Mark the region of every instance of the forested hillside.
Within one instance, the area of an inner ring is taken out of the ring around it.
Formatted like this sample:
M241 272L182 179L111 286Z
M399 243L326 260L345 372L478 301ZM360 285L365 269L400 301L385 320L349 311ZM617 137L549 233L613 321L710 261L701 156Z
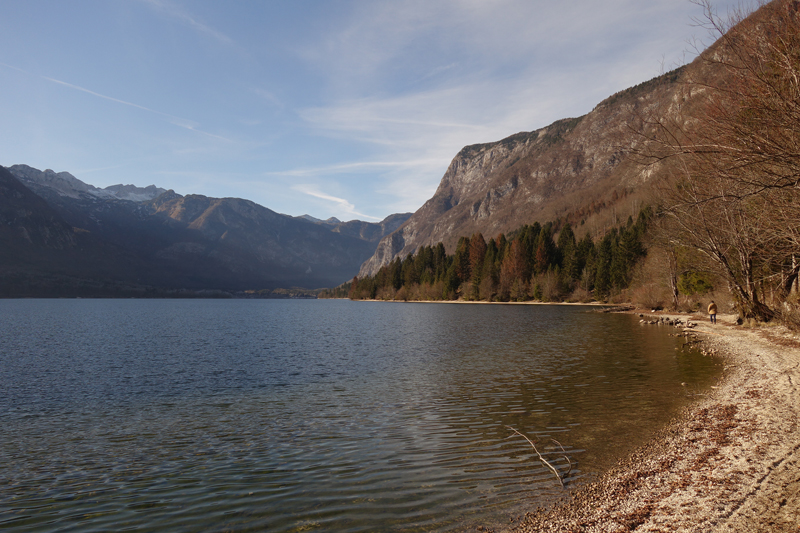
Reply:
M455 253L448 255L443 244L421 247L419 251L402 259L398 258L380 269L376 275L353 280L347 289L348 297L356 299L432 300L506 301L586 301L598 298L602 299L629 287L636 264L645 256L644 238L651 212L647 209L641 212L636 221L631 218L622 227L610 229L596 244L588 233L578 240L570 223L564 223L555 235L553 223L525 225L507 236L502 233L486 241L480 232L459 239ZM325 295L343 295L344 287L339 294L331 293Z

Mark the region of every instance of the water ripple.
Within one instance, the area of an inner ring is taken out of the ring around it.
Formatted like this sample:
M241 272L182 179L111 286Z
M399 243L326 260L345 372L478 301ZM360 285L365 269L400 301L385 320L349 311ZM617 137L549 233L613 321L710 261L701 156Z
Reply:
M217 301L25 300L0 302L0 432L0 527L17 531L162 531L165 527L187 531L451 531L469 523L500 524L511 514L564 495L560 485L525 440L507 430L511 425L535 439L540 452L563 473L569 468L564 455L577 465L566 481L568 489L614 463L617 457L641 442L685 401L683 383L698 389L718 372L715 360L678 349L677 341L656 328L640 329L631 316L588 314L582 307L390 305L337 301Z

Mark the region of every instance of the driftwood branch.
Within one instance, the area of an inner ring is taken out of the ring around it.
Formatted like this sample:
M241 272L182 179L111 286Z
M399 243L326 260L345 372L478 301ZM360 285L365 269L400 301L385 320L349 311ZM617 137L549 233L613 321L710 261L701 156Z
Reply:
M560 442L554 439L550 439L559 446L564 454L563 456L565 460L569 466L569 468L566 473L562 476L560 477L565 478L572 472L573 466L574 466L567 455L567 454ZM563 482L562 485L563 487Z
M563 447L559 442L554 439L552 439L561 449L564 454L565 459L569 465L569 469L563 477L558 471L552 464L543 457L536 447L534 442L528 437L511 426L505 426L516 434L526 439L537 455L542 463L550 469L557 478L562 487L564 487L564 483L563 478L569 475L572 470L573 466L572 462L569 460Z

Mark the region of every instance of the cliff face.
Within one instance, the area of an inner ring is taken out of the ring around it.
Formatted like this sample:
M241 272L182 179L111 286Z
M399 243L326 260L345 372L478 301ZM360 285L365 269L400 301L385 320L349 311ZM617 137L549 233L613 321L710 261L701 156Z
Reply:
M381 240L375 253L360 269L359 276L373 275L394 258L414 253L419 247L443 242L451 254L459 238L479 231L487 238L512 231L525 224L561 220L579 227L575 232L597 231L613 217L630 215L641 205L644 194L642 185L659 177L658 173L635 163L629 154L645 141L642 132L642 116L656 109L670 110L684 95L683 78L700 68L692 64L616 94L602 102L591 112L582 117L561 120L539 130L519 133L495 143L467 146L456 155L443 177L435 194L395 232Z

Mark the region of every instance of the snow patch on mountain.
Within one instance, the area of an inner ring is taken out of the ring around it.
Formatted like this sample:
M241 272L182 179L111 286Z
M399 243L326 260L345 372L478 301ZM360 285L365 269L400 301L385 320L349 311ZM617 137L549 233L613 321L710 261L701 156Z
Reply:
M103 199L112 199L142 202L152 200L167 190L151 185L143 188L132 185L112 185L102 189L86 183L78 179L68 172L56 172L50 169L42 171L26 165L13 165L7 169L24 184L47 188L62 196L73 198L79 198L88 196Z

